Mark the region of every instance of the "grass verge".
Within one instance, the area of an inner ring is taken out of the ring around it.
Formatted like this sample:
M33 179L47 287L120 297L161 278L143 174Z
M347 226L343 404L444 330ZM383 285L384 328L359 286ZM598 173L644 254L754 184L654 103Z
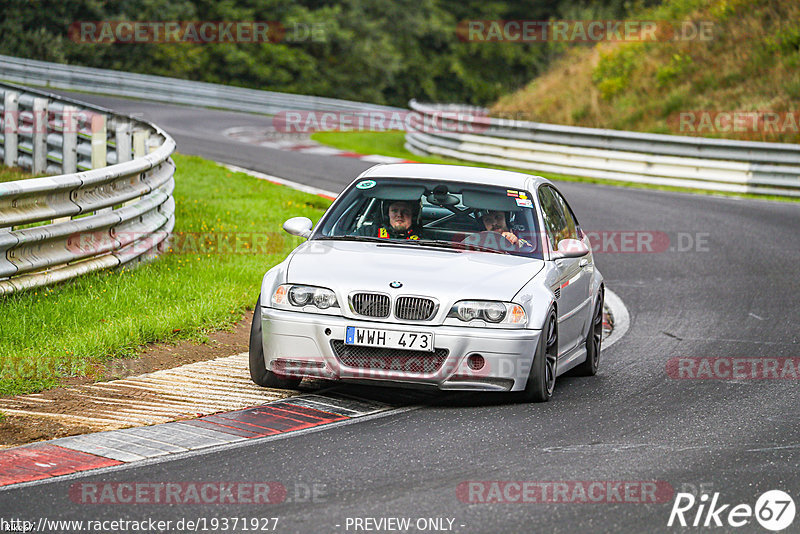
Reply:
M177 167L175 178L176 223L173 250L156 261L133 270L124 269L91 274L61 285L0 297L0 395L27 393L58 385L60 379L73 376L93 376L106 359L123 356L135 356L142 345L149 342L185 339L203 340L206 332L229 327L241 318L244 310L254 305L263 274L303 240L283 233L280 225L290 216L306 216L316 221L331 202L325 199L266 182L241 173L235 173L199 157L174 155Z
M433 156L419 156L408 151L404 146L405 133L401 131L391 131L387 132L317 132L311 135L311 139L325 145L347 151L368 155L381 155L395 157L424 163L469 165L479 167L503 169L538 175L556 182L567 181L665 191L706 194L710 195L795 202L800 202L800 198L795 198L767 195L746 194L639 183L538 172L529 170Z
M4 182L8 182L20 180L33 178L45 175L33 175L17 167L6 167L0 164L0 183Z

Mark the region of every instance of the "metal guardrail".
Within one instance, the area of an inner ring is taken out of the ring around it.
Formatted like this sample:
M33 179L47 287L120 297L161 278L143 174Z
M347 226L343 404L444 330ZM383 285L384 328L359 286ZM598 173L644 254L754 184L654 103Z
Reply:
M436 128L424 127L414 129L406 134L406 148L413 153L444 156L463 160L543 172L622 181L741 193L752 193L795 197L800 196L800 145L792 144L753 142L655 134L567 126L492 118L481 108L464 106L422 104L412 100L409 107L423 116L422 124L436 124Z
M170 158L176 144L168 134L153 124L81 102L10 84L0 84L0 154L6 166L18 166L35 174L54 173L59 175L0 183L0 295L62 281L85 273L149 259L163 251L174 225L175 204L172 196L175 166Z
M0 79L12 82L66 90L76 90L118 96L130 97L159 102L242 111L250 113L274 114L288 110L315 111L391 111L399 108L336 99L259 90L158 76L45 62L41 61L0 55Z

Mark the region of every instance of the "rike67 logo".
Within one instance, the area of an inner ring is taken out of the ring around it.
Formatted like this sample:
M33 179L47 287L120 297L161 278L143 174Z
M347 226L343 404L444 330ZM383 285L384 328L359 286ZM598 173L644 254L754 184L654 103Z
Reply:
M731 527L736 528L752 524L753 517L765 529L776 532L786 529L793 523L796 512L795 504L791 496L780 490L771 490L764 493L757 499L754 507L744 503L736 505L724 504L720 501L720 492L715 492L709 501L709 495L704 493L698 499L692 493L677 493L668 521L667 526L698 527Z

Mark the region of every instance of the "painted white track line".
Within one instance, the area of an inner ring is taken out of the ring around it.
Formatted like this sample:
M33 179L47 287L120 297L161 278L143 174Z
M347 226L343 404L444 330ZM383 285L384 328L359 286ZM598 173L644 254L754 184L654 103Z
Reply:
M324 197L331 199L335 199L338 195L337 193L294 182L286 179L244 168L228 164L217 162L217 164L232 171L244 173L263 180L278 184L287 186L293 189Z
M603 342L602 348L605 349L611 346L622 338L628 330L630 326L630 316L627 308L624 303L616 293L607 288L605 290L605 303L608 307L613 318L613 329L611 333Z

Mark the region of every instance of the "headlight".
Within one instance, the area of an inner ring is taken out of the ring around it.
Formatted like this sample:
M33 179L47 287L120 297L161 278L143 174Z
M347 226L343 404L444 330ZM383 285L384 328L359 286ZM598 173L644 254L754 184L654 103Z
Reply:
M499 322L503 320L506 314L505 306L501 303L487 303L484 308L483 311L485 318L489 321L495 323Z
M335 294L332 291L319 289L314 292L313 299L313 303L317 308L322 309L326 309L332 307L338 307L338 305Z
M526 315L524 309L518 304L507 302L466 300L457 302L451 309L448 315L449 318L455 318L464 322L468 322L477 319L496 324L506 324L523 325L526 321Z
M451 312L450 316L454 316L464 321L470 321L480 317L480 309L477 302L473 301L463 301L456 304Z
M283 284L278 287L273 294L272 299L272 303L280 307L291 307L302 308L308 306L314 306L321 310L325 310L329 308L338 308L339 306L334 292L326 288L293 284Z
M310 303L314 296L315 288L304 286L291 286L288 293L289 302L294 306L302 307Z

